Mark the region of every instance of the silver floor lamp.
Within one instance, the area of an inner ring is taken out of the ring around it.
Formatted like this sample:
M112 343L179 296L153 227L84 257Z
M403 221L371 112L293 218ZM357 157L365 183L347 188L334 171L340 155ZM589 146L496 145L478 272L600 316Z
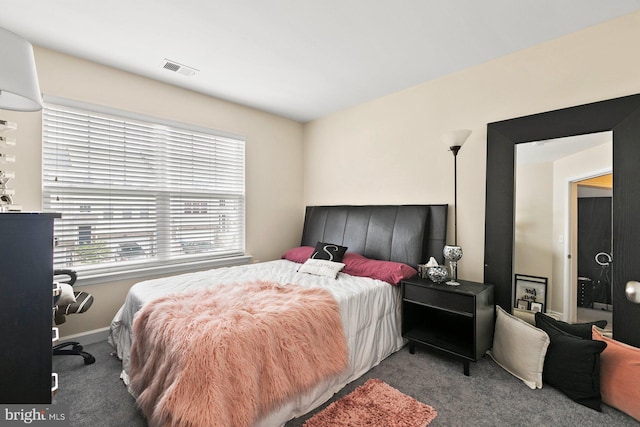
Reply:
M451 286L457 286L461 284L457 281L457 263L462 257L463 253L461 247L457 245L457 155L460 149L471 133L471 130L465 129L461 129L450 132L443 135L443 141L453 154L454 158L454 244L445 246L443 250L444 258L449 261L450 269L450 275L451 279L445 283Z

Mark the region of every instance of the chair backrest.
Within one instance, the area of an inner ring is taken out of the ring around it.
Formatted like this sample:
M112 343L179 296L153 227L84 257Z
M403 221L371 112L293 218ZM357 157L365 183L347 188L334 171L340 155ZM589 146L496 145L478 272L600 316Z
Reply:
M70 314L86 312L91 306L93 302L93 296L87 292L74 290L66 294L64 301L62 294L56 302L54 321L56 325L65 323L66 319L66 315ZM72 286L74 285L77 279L77 274L74 270L60 269L54 271L54 280L60 283Z
M64 269L55 269L54 272L54 282L66 283L72 286L74 285L77 279L77 274L74 270Z

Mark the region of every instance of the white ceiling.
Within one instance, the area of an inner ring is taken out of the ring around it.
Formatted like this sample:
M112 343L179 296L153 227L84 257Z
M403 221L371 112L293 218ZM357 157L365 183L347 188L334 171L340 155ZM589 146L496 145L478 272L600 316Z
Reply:
M0 0L0 25L41 46L304 122L359 104L585 28L640 9L640 0L225 0L120 0L98 1L76 0ZM189 77L159 68L165 58L200 70L196 75Z
M516 147L516 160L517 164L528 164L552 162L575 154L605 143L611 143L613 139L613 131L605 131L603 132L581 135L517 144Z

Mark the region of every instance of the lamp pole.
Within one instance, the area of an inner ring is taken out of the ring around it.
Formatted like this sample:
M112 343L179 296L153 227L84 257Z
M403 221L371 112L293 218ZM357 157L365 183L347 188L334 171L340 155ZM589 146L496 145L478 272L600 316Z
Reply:
M452 280L446 282L447 285L454 286L461 285L457 280L457 262L463 257L462 248L457 245L457 155L461 147L472 132L466 128L454 131L443 134L443 140L448 148L453 153L454 159L454 245L445 245L443 249L444 258L449 261Z
M461 147L460 145L450 146L450 151L452 151L454 156L454 245L458 246L457 245L457 154Z

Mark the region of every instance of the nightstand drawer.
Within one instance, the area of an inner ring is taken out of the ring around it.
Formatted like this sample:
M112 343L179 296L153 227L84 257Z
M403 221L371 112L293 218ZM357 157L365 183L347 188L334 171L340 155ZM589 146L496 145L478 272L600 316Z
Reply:
M447 310L465 313L474 314L475 310L475 302L473 296L459 294L426 288L408 283L405 283L405 288L404 299L413 301Z

